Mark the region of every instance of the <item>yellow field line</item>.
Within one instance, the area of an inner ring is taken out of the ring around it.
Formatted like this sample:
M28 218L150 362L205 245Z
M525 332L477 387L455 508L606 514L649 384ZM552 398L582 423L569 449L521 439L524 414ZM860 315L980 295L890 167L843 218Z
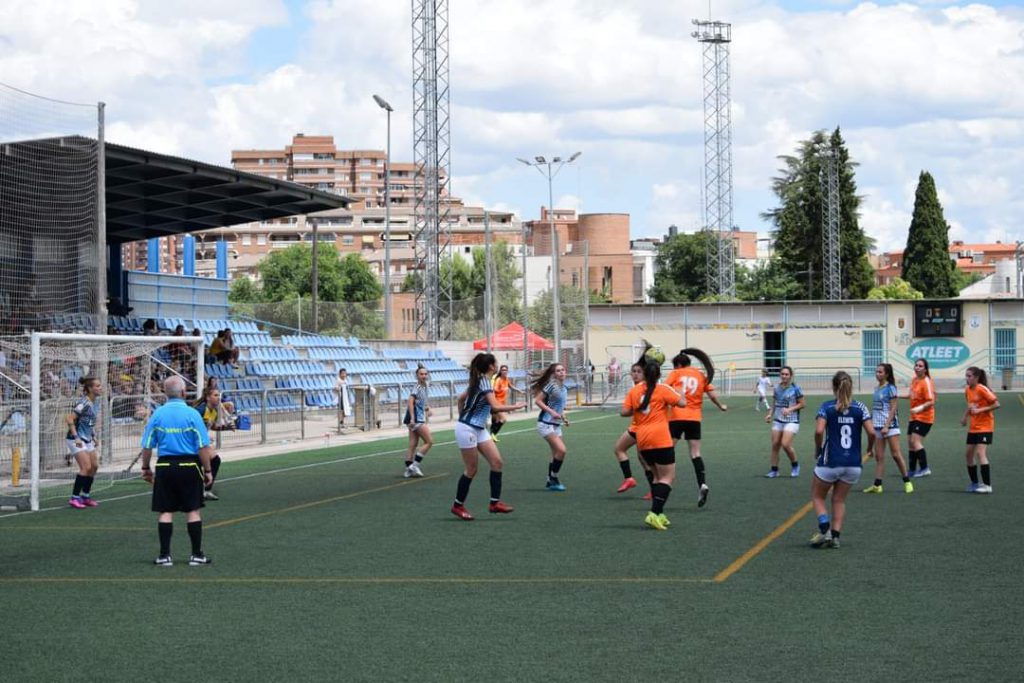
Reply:
M310 508L373 493L389 490L447 476L446 472L425 477L406 480L402 482L342 495L277 509L262 512L212 523L204 524L206 529L218 528L266 517Z
M444 584L461 585L484 584L488 585L517 584L537 585L542 584L680 584L713 583L712 579L701 577L532 577L520 578L484 577L204 577L194 578L146 577L77 577L14 577L0 578L0 584L113 583L206 584L356 584L379 585L402 584Z
M812 503L808 502L789 518L719 573L714 576L713 581L717 583L721 583L740 570L743 566L794 525L812 509Z

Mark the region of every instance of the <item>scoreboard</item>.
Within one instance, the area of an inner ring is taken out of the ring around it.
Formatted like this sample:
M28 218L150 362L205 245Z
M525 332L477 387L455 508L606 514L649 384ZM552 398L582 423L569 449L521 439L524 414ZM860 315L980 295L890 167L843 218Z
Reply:
M914 303L915 321L915 337L962 337L962 303L939 302L941 303Z

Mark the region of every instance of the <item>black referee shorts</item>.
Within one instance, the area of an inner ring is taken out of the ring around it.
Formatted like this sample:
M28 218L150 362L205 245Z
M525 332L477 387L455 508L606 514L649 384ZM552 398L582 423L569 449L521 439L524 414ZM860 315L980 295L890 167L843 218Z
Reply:
M160 458L156 464L153 495L151 509L155 512L190 512L204 507L203 496L204 481L201 464L198 457L177 457L173 458Z

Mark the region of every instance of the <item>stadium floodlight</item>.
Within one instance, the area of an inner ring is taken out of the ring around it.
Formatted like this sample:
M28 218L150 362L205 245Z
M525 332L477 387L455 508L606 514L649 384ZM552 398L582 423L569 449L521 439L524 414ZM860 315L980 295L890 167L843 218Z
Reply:
M525 159L516 157L516 160L523 164L528 166L532 166L534 164L533 163Z
M380 107L388 112L394 111L392 107L388 102L378 95L374 94L373 98Z
M536 163L540 164L544 164L547 163L544 156L536 156L535 159Z
M578 151L572 155L567 161L566 163L571 163L580 157L582 153L581 151Z
M390 211L390 148L391 144L390 119L393 108L388 102L378 95L374 93L373 98L380 108L386 110L387 124L387 141L385 167L384 171L385 197L385 256L384 271L385 339L392 339L392 306L390 246L391 238Z
M562 159L561 158L560 156L556 156L552 158L552 163L560 163Z

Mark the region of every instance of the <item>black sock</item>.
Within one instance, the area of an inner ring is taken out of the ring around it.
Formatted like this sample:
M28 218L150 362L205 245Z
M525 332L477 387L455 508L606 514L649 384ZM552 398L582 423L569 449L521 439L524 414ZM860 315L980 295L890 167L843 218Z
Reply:
M691 460L696 476L698 487L705 485L705 472L704 463L702 457L699 456Z
M918 452L919 469L928 469L926 450L922 448Z
M413 461L413 460L406 459L405 462L406 467L410 467Z
M645 470L645 476L651 488L652 493L653 492L654 482L654 476L653 471L649 470Z
M882 486L883 482L882 479L880 479L876 478L874 481L874 486Z
M909 471L916 471L917 467L918 459L918 451L914 450L909 450Z
M158 534L160 545L160 557L170 556L171 539L173 530L173 522L163 523L158 523Z
M840 536L841 532L837 530L833 529L832 530L832 535L833 539L838 539Z
M80 496L86 477L80 474L76 476L74 482L72 495L76 497Z
M553 459L549 465L548 478L554 481L557 481L559 472L564 461L562 460Z
M187 522L187 529L191 543L192 555L199 556L203 555L202 548L202 521Z
M469 489L472 482L472 479L463 474L460 478L457 487L457 493L455 501L457 505L463 505L468 495Z
M632 478L631 468L631 464L629 460L619 461L620 467L622 471L624 478Z
M976 465L969 465L967 468L970 479L973 484L978 484L978 469Z
M496 423L492 423L492 434L496 436L502 428L505 422L498 422Z
M665 504L671 492L671 485L663 483L654 483L652 489L652 506L651 511L657 514L662 514L664 509Z
M423 458L423 455L416 453L414 457L414 462L418 463L422 462Z
M82 493L84 497L89 497L91 490L92 485L94 481L95 477L91 476L85 476L82 488Z
M903 476L902 479L903 482L906 483L910 481L910 477L908 476Z
M779 471L779 467L777 466L771 466L771 468L770 468L772 472L777 472Z
M990 472L990 464L980 464L981 476L982 480L985 485L991 485Z
M502 479L502 472L498 471L491 471L489 476L490 490L490 498L491 502L496 502L501 499Z
M212 478L215 480L218 475L219 470L221 465L221 458L219 455L215 455L211 460L211 470Z

